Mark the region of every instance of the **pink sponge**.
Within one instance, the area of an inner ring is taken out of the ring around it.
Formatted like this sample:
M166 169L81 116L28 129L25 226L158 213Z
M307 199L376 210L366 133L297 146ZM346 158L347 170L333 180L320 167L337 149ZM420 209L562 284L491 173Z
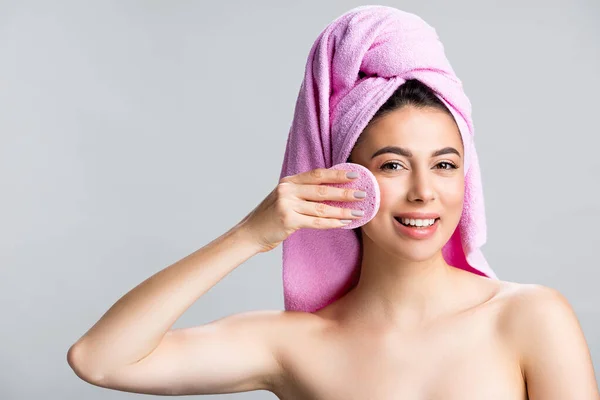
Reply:
M352 220L349 224L341 227L341 229L351 229L362 226L370 221L377 214L380 204L380 190L375 176L366 168L361 165L353 163L339 163L328 169L354 171L359 174L358 178L353 179L349 182L345 183L326 183L326 185L341 188L350 188L366 192L366 196L364 199L355 201L323 201L323 203L336 207L354 209L360 210L364 211L364 216L360 218Z

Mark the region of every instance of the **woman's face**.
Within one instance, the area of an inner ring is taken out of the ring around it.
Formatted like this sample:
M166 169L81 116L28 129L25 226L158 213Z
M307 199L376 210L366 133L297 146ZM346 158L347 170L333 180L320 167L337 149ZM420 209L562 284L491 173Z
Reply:
M369 169L377 179L380 189L381 199L379 211L373 219L362 227L364 241L366 236L379 247L401 258L416 261L426 260L436 255L451 237L459 222L462 211L464 194L463 147L459 130L452 116L441 110L430 108L417 108L410 106L405 106L382 116L371 123L362 134L361 140L353 150L350 157L351 161L362 165ZM416 239L404 233L395 226L394 216L407 212L435 213L439 215L438 225L433 235L425 239ZM398 154L387 151L373 157L376 152L387 146L399 148L407 154ZM455 149L458 155L451 150L432 156L432 153L443 149Z

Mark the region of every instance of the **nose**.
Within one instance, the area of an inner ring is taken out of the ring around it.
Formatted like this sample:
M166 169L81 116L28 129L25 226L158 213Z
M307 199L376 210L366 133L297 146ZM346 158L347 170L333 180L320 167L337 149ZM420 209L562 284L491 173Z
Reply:
M409 180L409 189L407 195L409 202L420 202L427 203L435 199L435 191L433 186L432 177L426 172L420 172L414 169Z

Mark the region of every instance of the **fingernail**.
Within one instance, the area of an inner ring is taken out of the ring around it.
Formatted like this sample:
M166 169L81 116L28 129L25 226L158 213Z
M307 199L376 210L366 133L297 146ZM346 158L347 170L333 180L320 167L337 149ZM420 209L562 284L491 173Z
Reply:
M346 177L349 178L356 178L358 177L358 173L355 171L349 171L351 172L347 172Z
M340 220L340 222L344 224L347 224L353 221L351 220Z
M362 191L355 191L354 193L354 197L357 198L365 198L366 196L366 192Z
M364 216L364 211L360 210L352 210L351 214L354 216Z

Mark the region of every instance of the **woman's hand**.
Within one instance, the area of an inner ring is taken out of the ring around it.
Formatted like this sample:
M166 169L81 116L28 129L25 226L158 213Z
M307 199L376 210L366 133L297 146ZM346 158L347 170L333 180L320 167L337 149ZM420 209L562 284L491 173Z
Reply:
M258 244L261 252L266 252L275 248L292 233L301 228L325 229L338 228L353 220L361 217L352 215L352 209L334 207L320 202L323 201L358 201L363 199L354 197L354 190L349 188L338 188L321 184L326 183L347 183L355 178L345 176L348 171L320 168L282 178L276 188L253 210L240 223Z

